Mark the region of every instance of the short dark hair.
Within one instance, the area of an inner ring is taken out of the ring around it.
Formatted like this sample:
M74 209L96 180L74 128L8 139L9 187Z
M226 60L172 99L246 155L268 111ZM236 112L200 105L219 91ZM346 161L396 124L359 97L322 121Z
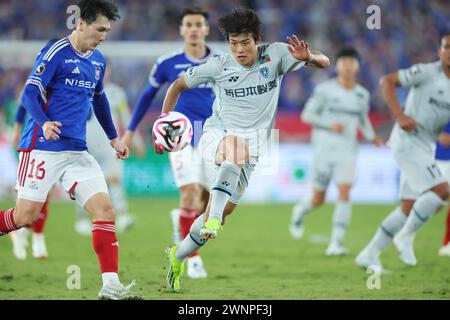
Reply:
M87 24L90 24L97 20L98 16L105 16L108 20L112 21L116 21L120 20L120 16L118 13L118 8L112 1L104 0L82 0L77 4L80 9L81 17Z
M182 22L183 18L187 15L202 15L205 19L207 21L209 16L208 12L198 7L193 7L189 8L185 8L182 12L179 19L180 23Z
M354 58L359 61L360 61L360 56L358 52L355 48L351 47L346 47L348 48L344 48L339 51L336 56L336 61L340 58L345 57L349 57Z
M261 39L262 35L262 26L259 18L255 11L245 8L235 8L232 12L226 15L222 16L218 19L219 28L222 33L228 41L230 34L252 33L254 40Z

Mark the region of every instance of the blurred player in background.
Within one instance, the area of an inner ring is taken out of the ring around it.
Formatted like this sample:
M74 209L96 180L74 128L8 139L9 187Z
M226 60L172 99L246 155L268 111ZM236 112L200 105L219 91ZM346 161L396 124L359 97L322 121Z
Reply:
M86 122L93 106L95 113L118 156L125 160L128 156L128 149L119 139L111 117L108 100L104 92L103 78L106 62L101 53L96 48L104 41L111 26L111 21L116 21L120 18L117 7L112 2L104 0L83 0L78 3L81 16L77 19L76 28L69 36L45 46L42 50L26 83L21 101L31 118L27 123L19 143L20 157L17 188L18 194L16 207L0 211L0 234L3 235L20 228L32 225L36 220L46 200L49 191L57 181L61 183L71 198L77 201L93 215L94 222L92 228L93 248L97 255L102 275L103 285L98 294L98 299L136 299L140 297L130 292L135 282L126 287L121 284L118 275L118 243L115 230L115 214L109 198L107 186L102 171L93 157L87 153L86 138Z
M396 123L392 131L388 144L400 169L400 206L396 207L383 221L372 240L356 258L356 265L366 268L372 265L382 268L379 256L388 245L393 241L398 251L400 259L407 265L416 265L417 261L413 249L413 245L415 234L422 226L445 202L449 194L449 184L436 163L435 157L435 145L440 133L450 120L450 33L441 38L439 53L440 60L432 63L420 64L415 65L408 69L403 69L385 76L381 80L382 91L385 99L396 118ZM396 90L398 86L410 87L404 111L398 100Z
M123 232L132 227L135 221L134 217L128 212L128 204L122 182L123 176L123 162L115 157L115 151L111 148L107 137L104 135L102 127L95 116L92 114L87 123L86 135L88 149L89 153L96 159L103 171L108 187L112 203L117 215L116 222L117 232ZM104 78L105 90L110 106L113 121L120 134L123 133L130 120L130 114L126 92L123 88L109 81L111 73L110 63L108 64L106 70ZM75 224L75 230L80 234L88 236L91 235L91 223L90 218L87 213L81 206L77 205L77 220ZM140 135L136 135L134 140L133 147L142 156L145 152L145 148L144 143Z
M194 135L191 145L178 152L169 153L170 162L176 186L180 191L179 208L171 211L173 230L173 243L178 243L188 235L190 227L195 220L205 209L214 172L212 166L206 166L196 148L201 135L204 122L211 116L214 95L210 84L206 83L183 92L175 107L175 111L180 112L187 116L193 125ZM187 8L181 13L180 28L180 34L184 40L184 48L170 54L159 57L152 69L149 77L149 81L134 110L132 119L127 131L122 140L126 145L130 146L133 135L151 105L153 98L164 83L172 84L177 78L189 68L205 63L209 58L219 54L204 44L209 31L208 13L198 8ZM196 251L190 255L187 264L188 268L187 273L190 278L205 278L207 275L201 258Z
M450 121L439 136L436 146L436 161L442 173L449 183L450 180ZM442 244L438 252L439 256L450 256L450 206L447 211L445 232Z
M307 43L300 41L295 37L289 40L290 45L283 43L274 43L261 46L261 23L256 13L249 9L236 9L231 13L219 18L219 25L229 44L232 53L209 59L207 63L189 69L183 74L169 87L163 105L163 113L173 110L183 90L212 82L216 96L213 108L213 115L206 121L200 143L202 155L207 163L217 165L217 171L212 187L207 209L191 226L189 235L179 244L170 248L169 254L170 264L167 280L170 287L174 290L179 290L181 286L180 278L184 271L184 261L188 256L206 243L208 239L217 237L226 216L232 212L239 202L248 184L249 179L259 156L263 153L274 121L282 78L285 73L299 69L306 64L317 67L327 67L330 60L319 52L311 52ZM156 147L158 153L163 153L162 149ZM260 129L265 136L260 136Z
M305 214L320 206L325 201L326 191L331 180L336 182L339 193L338 201L335 206L332 223L332 235L326 252L326 256L345 255L348 251L342 244L347 226L350 221L351 213L350 191L355 178L355 172L358 142L357 137L357 131L359 127L366 140L378 146L382 145L382 139L376 136L368 117L370 98L369 92L356 82L359 69L359 57L357 51L351 48L341 50L337 55L336 60L337 78L331 79L317 86L312 96L307 102L302 114L302 120L314 127L311 141L313 148L313 168L312 172L313 184L313 193L312 198L303 199L294 207L289 228L293 239L300 239L304 232L303 220Z

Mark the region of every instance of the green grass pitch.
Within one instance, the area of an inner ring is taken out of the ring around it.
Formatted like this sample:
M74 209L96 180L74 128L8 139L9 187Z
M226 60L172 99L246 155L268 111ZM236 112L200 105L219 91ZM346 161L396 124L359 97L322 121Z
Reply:
M130 211L136 215L137 223L133 229L119 236L120 244L120 279L125 284L133 279L137 280L136 292L143 294L148 299L450 299L450 258L438 257L437 253L444 230L445 220L444 210L425 225L416 237L415 246L418 263L416 267L405 267L397 256L395 248L391 247L382 255L383 265L393 273L382 275L380 281L381 289L367 289L367 279L372 275L354 265L354 257L372 237L381 220L391 211L393 205L354 205L352 219L344 244L352 251L347 257L328 257L324 255L331 227L332 205L326 205L306 217L306 231L304 237L297 241L291 239L287 228L292 206L284 205L240 205L227 222L219 238L207 244L201 251L208 274L208 279L194 280L184 277L182 292L172 293L165 283L167 260L164 252L171 240L171 230L169 210L177 205L176 199L154 199L132 198L130 202ZM76 214L72 203L52 203L46 230L46 234L49 256L48 260L37 260L31 257L31 249L26 261L19 261L14 258L10 239L6 235L0 239L0 299L96 299L101 282L97 259L92 248L91 238L77 235L73 228ZM81 289L68 289L66 284L69 276L66 269L72 265L79 266L81 273ZM10 207L13 202L1 202L0 208Z

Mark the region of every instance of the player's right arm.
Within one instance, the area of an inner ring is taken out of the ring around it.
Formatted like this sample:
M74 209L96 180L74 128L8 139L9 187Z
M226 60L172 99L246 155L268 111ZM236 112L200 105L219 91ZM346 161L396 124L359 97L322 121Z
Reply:
M413 118L405 114L397 97L396 88L400 86L407 87L418 86L426 80L427 76L424 65L422 64L418 64L407 69L403 69L386 75L381 78L380 82L383 96L389 107L394 114L397 122L402 129L406 131L411 131L416 129L417 124Z
M13 144L16 148L20 140L22 130L25 119L26 113L26 109L22 106L24 105L20 105L17 111L16 115L16 119L14 127L13 138Z
M153 100L159 89L161 85L167 81L166 73L164 70L164 65L159 61L157 61L152 68L147 85L139 98L133 111L132 117L127 129L121 141L131 149L134 134L138 126L145 116L149 109Z
M58 69L59 62L55 55L58 50L53 42L52 44L48 45L41 51L36 60L35 65L26 82L21 99L21 103L32 118L42 129L44 135L47 140L57 140L61 132L59 128L62 124L57 121L51 121L46 115L41 106L43 102L47 102L46 89Z

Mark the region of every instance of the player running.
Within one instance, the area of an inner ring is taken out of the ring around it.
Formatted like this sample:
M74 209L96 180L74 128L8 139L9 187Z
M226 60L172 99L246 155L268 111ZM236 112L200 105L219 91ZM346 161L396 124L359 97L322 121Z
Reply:
M212 180L214 167L205 165L197 149L197 145L201 135L204 122L211 115L214 95L210 84L205 83L195 88L191 88L183 93L175 106L175 110L187 116L193 125L194 135L191 145L178 152L169 153L170 162L176 185L180 192L179 208L171 211L173 230L173 241L178 244L182 238L186 237L193 222L205 209ZM143 119L160 87L166 82L171 84L183 73L189 68L205 63L208 59L219 54L205 45L205 38L209 34L208 13L198 8L187 8L181 13L180 28L180 33L184 40L184 48L175 52L158 58L150 73L149 81L134 110L131 122L125 135L122 140L128 147L139 124ZM196 251L189 256L187 264L188 268L187 273L190 278L205 278L207 275L201 258Z
M408 69L403 69L385 76L380 80L384 97L397 120L388 143L401 170L400 185L400 206L396 207L383 221L372 240L356 258L356 265L367 268L372 265L382 268L379 256L392 241L399 252L400 259L407 265L416 265L417 261L413 249L413 243L416 232L444 203L449 194L449 188L446 177L441 172L435 161L435 144L439 134L450 120L450 33L442 37L439 52L440 60L432 63L420 64L415 65ZM401 107L395 91L398 86L410 87L404 111Z
M303 236L304 230L303 220L305 214L317 208L324 202L328 185L332 179L336 182L339 192L339 197L334 209L332 235L326 252L326 256L345 255L349 250L341 245L351 216L350 192L355 178L355 171L358 143L356 134L359 127L366 140L378 146L382 145L382 139L376 136L368 117L370 97L369 92L358 83L356 78L359 70L359 57L357 51L351 48L341 50L337 55L336 60L337 78L331 79L317 86L314 91L312 96L307 102L302 114L302 120L314 126L311 142L313 147L313 193L312 198L302 199L298 204L294 206L289 230L294 239L299 239Z
M37 218L47 197L48 192L56 182L60 181L68 194L93 215L92 237L94 249L98 258L102 275L103 285L98 295L99 299L132 299L141 298L129 292L134 283L125 287L120 283L118 275L118 243L114 225L115 214L110 201L104 176L96 161L86 150L86 121L93 105L96 115L118 156L125 160L128 156L128 149L117 137L117 133L111 118L108 101L103 89L103 79L106 61L96 48L104 41L111 26L110 22L120 19L117 8L111 1L99 0L83 0L78 3L81 15L77 21L76 28L70 35L44 47L26 83L21 102L31 117L27 123L19 144L20 156L17 187L18 193L16 207L0 211L0 234L5 234L25 226L30 226Z
M192 225L188 236L179 244L169 249L170 267L167 277L168 283L173 290L180 290L180 279L184 269L184 259L205 244L208 239L217 237L226 216L230 214L239 202L248 184L249 178L266 142L274 121L282 78L285 73L298 69L305 65L324 68L330 64L328 58L319 52L310 52L308 44L294 36L289 38L289 45L282 43L276 43L261 45L261 23L256 13L249 9L235 9L233 12L220 18L218 23L228 42L232 53L210 59L207 63L189 69L170 86L165 98L162 113L173 110L180 96L184 90L212 81L216 96L213 107L213 115L206 121L200 143L200 149L206 162L217 165L217 171L211 190L210 199L205 213L198 217ZM157 148L157 153L163 153L161 149Z

